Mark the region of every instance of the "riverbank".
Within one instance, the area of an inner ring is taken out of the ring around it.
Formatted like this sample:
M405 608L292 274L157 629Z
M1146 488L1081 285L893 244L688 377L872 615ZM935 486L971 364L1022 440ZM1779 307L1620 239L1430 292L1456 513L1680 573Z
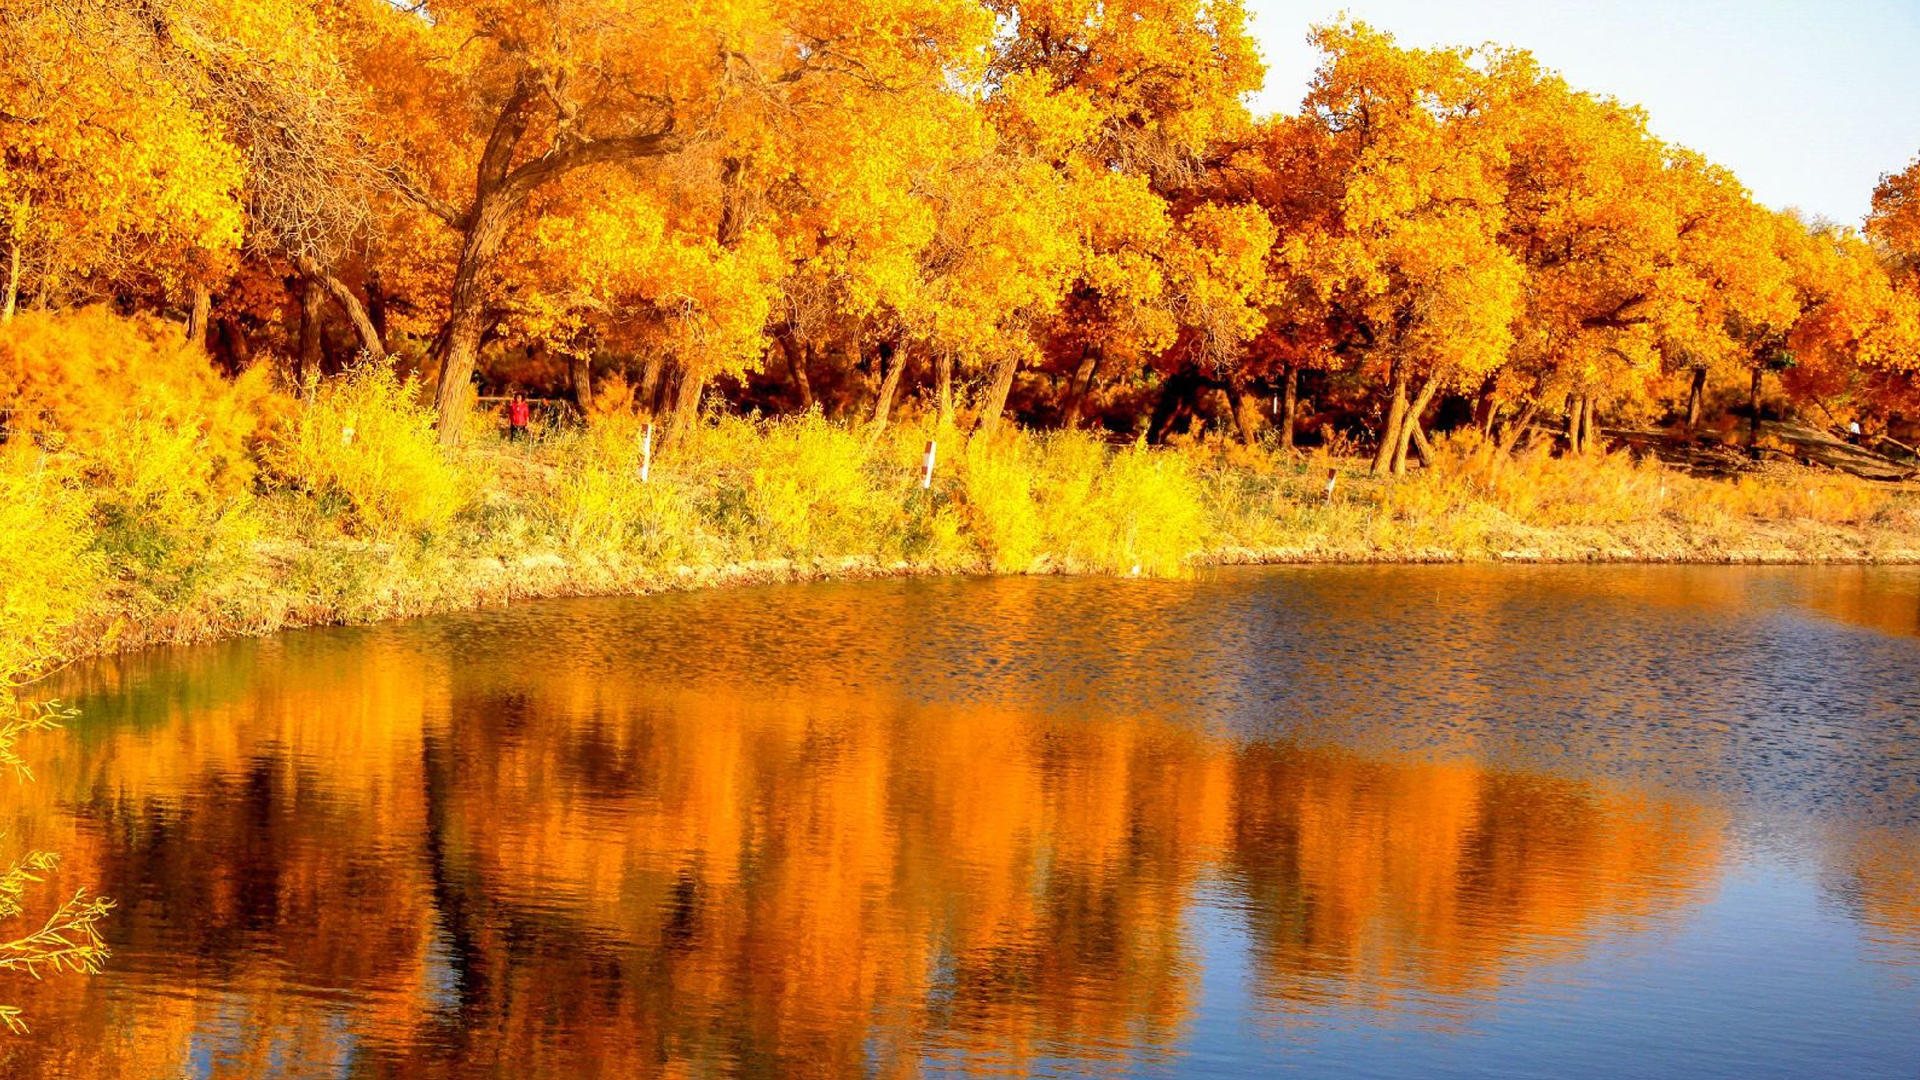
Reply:
M1920 562L1920 489L1783 462L1718 480L1696 477L1627 451L1559 454L1548 436L1510 453L1478 442L1473 430L1438 439L1428 464L1399 477L1374 477L1353 449L1292 451L1212 437L1159 448L1113 444L1086 432L1002 428L989 436L909 410L883 431L807 413L771 420L724 414L705 417L671 440L633 411L600 412L587 424L540 425L511 442L481 413L452 448L441 443L418 386L387 364L370 364L289 397L261 366L232 381L213 372L196 351L134 334L121 343L108 397L83 395L0 446L0 670L16 686L61 658L324 624L369 622L545 597L855 576L986 573L1064 573L1175 578L1218 563L1453 562Z
M378 364L291 402L243 382L147 399L141 408L0 446L0 639L19 678L60 658L338 623L357 623L482 607L521 599L878 575L1064 573L1175 578L1215 564L1268 563L1501 562L1920 563L1920 490L1784 463L1727 479L1700 479L1624 452L1557 455L1545 442L1508 454L1464 436L1440 440L1430 464L1398 477L1372 477L1362 459L1205 440L1169 448L1109 444L1087 433L1004 430L983 438L920 417L877 432L808 414L774 421L710 416L668 446L652 441L645 419L620 413L506 442L481 419L455 448L441 446L411 384Z
M555 553L541 551L510 561L496 557L448 561L434 573L419 574L419 563L409 564L405 581L391 580L355 597L258 596L251 604L224 609L193 608L135 618L109 609L89 613L75 628L68 654L74 658L275 633L304 627L367 623L483 609L527 600L647 594L674 590L997 572L985 567L957 568L854 556L828 560L769 559L721 565L660 568L621 567L603 562L570 563ZM1895 539L1912 547L1884 545L1868 534L1825 535L1815 539L1787 531L1771 546L1750 546L1721 552L1612 544L1576 549L1568 536L1550 549L1524 548L1478 555L1434 547L1392 551L1314 547L1228 548L1194 555L1191 570L1230 566L1472 564L1920 565L1920 542L1909 536ZM348 574L372 578L396 565L344 556L358 563ZM1045 559L1030 573L1066 573Z
M1022 434L986 459L964 456L922 491L908 465L863 456L853 472L872 481L862 490L737 466L696 482L664 458L647 486L626 475L602 506L575 490L567 506L568 466L553 466L554 444L473 448L466 456L489 459L496 485L444 534L352 537L312 512L306 495L262 500L243 548L221 552L214 538L201 550L222 565L170 597L127 564L98 582L61 651L81 655L267 634L298 627L407 618L537 599L839 579L990 573L1176 577L1224 565L1434 563L1920 564L1920 493L1797 469L1739 482L1696 480L1619 456L1569 460L1538 454L1449 473L1448 464L1400 478L1370 478L1363 462L1251 454L1239 448L1110 451L1086 441L1106 469L1134 470L1132 483L1095 480L1063 494L1048 478L1051 449ZM782 493L829 520L805 536L773 527ZM1024 493L992 503L978 489L990 479ZM621 497L655 504L657 529L646 529L644 507L618 504ZM849 508L887 522L862 527L843 518ZM894 440L896 452L921 442L917 433ZM1328 468L1335 470L1334 497L1323 494ZM843 438L824 422L813 438Z

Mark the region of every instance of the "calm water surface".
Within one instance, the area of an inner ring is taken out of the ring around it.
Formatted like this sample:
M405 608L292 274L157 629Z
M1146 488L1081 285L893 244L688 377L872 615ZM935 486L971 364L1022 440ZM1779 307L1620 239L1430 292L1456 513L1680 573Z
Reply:
M8 846L57 847L69 862L55 888L89 884L116 898L109 974L4 989L29 1011L33 1035L0 1046L6 1077L513 1077L970 1075L1920 1077L1920 573L1881 569L1411 568L1228 571L1194 581L950 580L818 585L561 603L123 658L70 672L58 691L84 712L67 733L31 744L39 780L0 804Z

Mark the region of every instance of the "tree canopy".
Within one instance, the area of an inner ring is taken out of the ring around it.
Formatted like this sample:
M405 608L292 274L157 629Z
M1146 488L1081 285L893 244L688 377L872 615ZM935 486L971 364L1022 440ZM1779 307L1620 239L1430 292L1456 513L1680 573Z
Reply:
M1576 448L1597 417L1698 420L1706 388L1778 377L1781 392L1838 420L1912 409L1920 343L1920 163L1884 179L1863 233L1761 208L1726 170L1652 135L1642 110L1571 85L1516 48L1413 49L1358 21L1314 28L1322 63L1297 111L1257 118L1243 104L1265 74L1238 0L749 0L670 4L652 0L337 0L314 6L275 0L21 0L0 13L0 310L100 303L170 317L232 373L275 356L293 385L387 354L432 384L442 438L459 439L475 389L562 384L590 411L596 379L622 390L602 403L658 411L680 430L713 395L734 409L821 409L881 426L902 395L988 431L1005 416L1169 438L1208 411L1252 440L1264 394L1290 446L1299 378L1376 447L1375 468L1400 470L1443 400L1465 401L1489 436L1565 410Z

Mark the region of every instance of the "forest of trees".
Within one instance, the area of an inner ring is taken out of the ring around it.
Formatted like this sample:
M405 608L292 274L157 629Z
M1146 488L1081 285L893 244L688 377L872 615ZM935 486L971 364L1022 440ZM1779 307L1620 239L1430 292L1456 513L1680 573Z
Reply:
M709 401L770 414L810 409L877 427L905 402L990 432L1009 415L1032 425L1101 427L1158 442L1206 417L1249 441L1337 427L1375 450L1374 469L1399 471L1428 427L1473 425L1507 443L1535 419L1561 418L1576 450L1607 420L1696 424L1716 400L1758 413L1767 394L1824 423L1882 427L1920 404L1920 163L1882 182L1865 233L1760 207L1728 171L1653 136L1640 109L1575 88L1513 48L1413 49L1356 22L1313 30L1323 60L1297 113L1257 118L1244 104L1265 74L1238 0L418 0L13 0L0 14L0 319L98 304L175 319L229 374L270 362L293 388L386 355L433 387L443 440L458 439L476 391L571 395L586 415L633 408L660 414L670 439ZM56 411L87 392L44 371L0 371L12 407Z

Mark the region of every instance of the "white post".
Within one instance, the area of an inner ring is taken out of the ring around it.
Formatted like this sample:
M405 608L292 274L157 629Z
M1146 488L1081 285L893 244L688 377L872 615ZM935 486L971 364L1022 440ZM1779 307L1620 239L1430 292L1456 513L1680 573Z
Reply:
M1330 504L1333 498L1335 492L1337 481L1337 471L1331 467L1328 471L1327 479L1324 487L1325 497L1326 501Z
M937 442L929 439L924 456L924 467L921 486L923 490L930 488L936 460Z
M639 476L642 483L650 483L650 470L653 436L653 425L650 421L646 427L642 443L642 461Z

